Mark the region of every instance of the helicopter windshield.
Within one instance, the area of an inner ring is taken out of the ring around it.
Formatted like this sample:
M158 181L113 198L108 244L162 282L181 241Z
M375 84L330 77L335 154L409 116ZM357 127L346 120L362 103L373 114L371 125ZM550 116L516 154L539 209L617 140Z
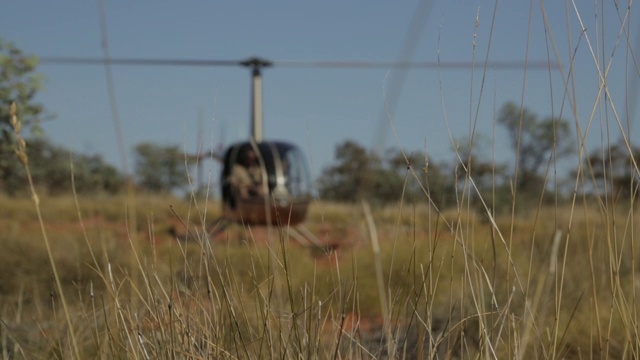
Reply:
M291 148L282 155L282 161L283 173L285 180L285 185L290 195L295 198L310 197L311 193L311 183L308 168L304 156L301 151L296 148Z
M223 172L223 196L226 202L235 203L236 198L259 198L267 194L260 191L265 180L267 186L268 194L282 201L288 201L298 199L308 200L311 196L311 181L306 161L304 155L298 148L291 144L283 142L264 142L252 145L249 141L232 146L228 151L225 158L225 168ZM254 164L256 173L250 176L240 176L236 174L248 172L250 164ZM249 178L253 179L253 186L248 186ZM245 191L240 186L245 186L249 190ZM256 154L255 159L250 155ZM237 171L243 167L244 171Z

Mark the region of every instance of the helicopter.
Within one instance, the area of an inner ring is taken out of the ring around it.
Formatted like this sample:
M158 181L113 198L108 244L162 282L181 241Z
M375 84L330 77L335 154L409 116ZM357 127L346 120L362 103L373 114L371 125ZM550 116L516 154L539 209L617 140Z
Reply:
M236 63L251 70L251 136L249 140L232 144L226 151L222 159L223 165L220 181L222 187L223 211L224 218L236 222L257 225L286 225L301 231L294 236L303 236L308 239L314 239L313 235L300 224L305 220L309 204L312 199L312 182L304 153L292 142L263 140L262 85L261 69L274 65L269 61L256 56ZM412 68L416 67L431 68L438 66L457 68L469 68L474 65L469 63L453 62L444 64L427 62L421 63L397 62L393 63L355 62L323 62L305 63L287 62L288 66L337 67L342 68L389 67ZM255 164L259 172L258 178L265 179L256 184L264 188L252 194L242 194L232 180L234 171L240 167L250 166L247 162L247 157L256 153ZM503 68L522 67L522 62L499 62L491 65ZM532 68L547 68L555 66L546 62L534 62L529 64Z
M248 140L237 142L228 146L222 154L213 151L185 156L199 163L204 159L212 159L220 161L223 167L220 176L220 182L222 198L222 217L213 221L215 232L222 231L231 223L262 226L283 225L290 226L290 235L300 242L306 243L319 244L319 240L301 224L306 218L309 205L313 198L311 177L305 154L294 144L286 141L264 140L263 135L262 84L262 69L272 66L272 62L256 57L238 61L216 60L180 60L73 58L42 57L41 62L55 64L113 65L174 66L241 66L251 70L251 132ZM231 180L238 177L237 173L245 173L253 164L256 175L249 183L239 183ZM253 186L257 191L246 192L242 191L242 186ZM252 156L255 162L251 164L246 162Z
M309 205L313 199L313 186L305 154L301 149L291 142L279 140L267 140L263 138L263 117L262 70L275 65L289 67L354 68L442 68L463 69L486 66L503 69L515 69L524 67L525 63L517 61L509 62L474 63L462 62L403 62L333 61L280 61L275 63L259 57L252 57L242 60L197 60L175 59L98 58L41 57L41 62L57 64L168 66L239 66L249 69L251 74L251 100L250 113L251 129L249 139L232 144L221 154L212 151L189 156L190 159L199 160L211 158L221 162L220 184L222 197L222 218L216 222L219 229L223 229L230 223L265 226L288 226L293 237L315 244L319 243L316 237L302 225L307 216ZM557 64L546 61L530 61L525 65L532 69L557 69ZM253 168L253 176L248 176L249 168ZM241 187L251 187L250 191L244 191Z
M238 63L251 69L251 86L252 99L251 112L251 135L250 140L236 143L228 147L224 155L220 182L222 186L223 216L231 221L257 225L283 225L296 226L305 220L309 204L312 198L312 184L309 170L304 153L294 144L283 141L263 140L262 85L261 69L272 65L270 61L254 57ZM239 184L233 181L238 170L252 165L250 161L254 162L258 175L253 180L256 184ZM247 185L254 185L258 187L257 192L243 193L239 188Z

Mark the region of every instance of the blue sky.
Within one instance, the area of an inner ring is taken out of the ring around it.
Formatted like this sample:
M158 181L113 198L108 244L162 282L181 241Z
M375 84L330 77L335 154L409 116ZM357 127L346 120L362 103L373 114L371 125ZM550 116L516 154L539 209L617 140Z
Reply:
M387 132L382 146L426 151L431 161L454 160L450 135L456 139L468 137L473 123L485 142L483 153L504 162L513 161L505 131L494 127L495 111L507 101L521 102L541 117L562 116L586 133L589 149L601 146L602 138L620 136L612 112L598 97L598 74L595 63L613 59L607 78L611 100L621 120L626 121L625 97L636 93L625 89L627 79L633 88L637 76L627 76L626 67L638 33L637 10L633 8L624 28L621 20L627 13L626 5L616 9L613 1L580 2L576 9L570 2L456 0L428 2L420 8L417 1L180 1L105 1L111 57L134 58L241 59L256 55L275 61L289 60L392 61L400 57L415 10L421 8L429 10L427 20L420 33L411 60L449 62L536 60L552 59L562 65L565 71L511 70L496 68L410 70L392 121L398 137L392 136L389 123L379 121L385 98L389 98L389 84L399 71L392 69L302 69L273 67L264 72L265 138L289 140L304 148L311 160L312 172L316 175L333 160L335 145L350 138L368 147L380 146L375 133ZM197 147L198 118L202 120L202 134L206 148L245 139L249 132L249 72L244 68L113 67L116 96L130 165L133 145L145 141L182 146L193 152ZM38 69L47 76L46 89L38 98L56 118L44 124L46 134L56 142L81 152L100 153L110 162L121 167L103 67L43 64ZM74 0L46 1L23 0L4 3L0 15L0 36L15 43L26 52L42 56L102 57L98 2ZM573 55L575 78L565 84ZM631 142L639 132L632 119ZM212 167L213 179L217 181L217 169ZM623 29L630 34L630 45Z

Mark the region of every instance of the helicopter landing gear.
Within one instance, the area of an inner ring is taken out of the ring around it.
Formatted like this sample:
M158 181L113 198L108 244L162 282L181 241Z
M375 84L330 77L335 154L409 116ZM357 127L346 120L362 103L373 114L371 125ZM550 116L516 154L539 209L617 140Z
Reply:
M324 244L309 230L302 224L299 224L294 227L288 229L289 236L300 244L304 247L308 247L323 248Z

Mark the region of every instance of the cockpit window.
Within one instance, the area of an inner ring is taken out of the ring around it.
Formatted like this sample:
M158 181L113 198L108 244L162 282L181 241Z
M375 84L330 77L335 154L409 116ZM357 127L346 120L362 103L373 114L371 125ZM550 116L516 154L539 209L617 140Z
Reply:
M304 154L296 147L290 144L281 142L265 142L258 144L252 144L247 142L234 145L230 148L225 157L225 166L222 177L223 189L223 197L227 203L234 204L236 199L249 198L259 198L265 195L271 195L279 199L304 198L310 198L312 193L312 183Z
M286 180L285 185L291 196L296 197L303 197L310 196L311 182L305 159L302 153L297 148L291 148L284 154L282 164L283 162L283 171Z

